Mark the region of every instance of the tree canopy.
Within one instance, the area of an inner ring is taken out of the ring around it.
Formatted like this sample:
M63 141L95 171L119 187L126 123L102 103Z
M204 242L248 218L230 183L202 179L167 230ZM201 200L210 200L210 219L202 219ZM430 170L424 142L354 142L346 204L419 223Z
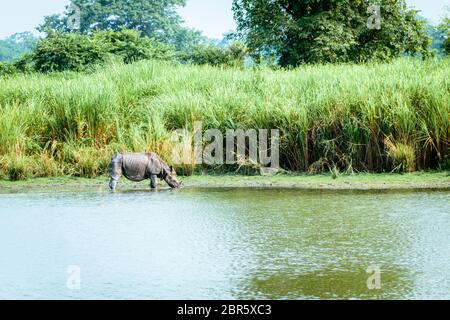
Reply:
M370 7L372 3L365 0L233 0L233 9L238 28L237 35L243 39L249 48L252 55L257 58L264 56L275 55L281 66L295 66L302 63L347 62L362 62L372 60L387 60L401 55L405 53L428 55L430 40L424 29L424 22L417 18L417 11L408 9L404 0L378 0L380 12L379 18L380 28L370 28L368 24L373 17Z
M201 42L204 38L200 32L181 26L182 20L176 11L177 7L185 5L186 0L135 0L131 1L125 0L73 0L72 5L68 6L63 14L47 16L43 24L39 26L38 30L44 32L50 29L62 31L71 31L76 26L77 30L83 33L88 33L94 30L108 30L119 31L124 28L131 29L139 31L141 35L156 39L165 43L170 44L179 49L189 49L193 46ZM74 23L74 19L79 21Z
M443 19L442 23L438 26L438 31L439 29L442 39L441 37L443 44L443 48L446 54L449 55L450 55L450 17L448 16Z
M0 61L11 61L21 57L24 54L31 51L34 47L38 39L30 32L24 32L22 33L18 33L14 34L3 40L0 40Z

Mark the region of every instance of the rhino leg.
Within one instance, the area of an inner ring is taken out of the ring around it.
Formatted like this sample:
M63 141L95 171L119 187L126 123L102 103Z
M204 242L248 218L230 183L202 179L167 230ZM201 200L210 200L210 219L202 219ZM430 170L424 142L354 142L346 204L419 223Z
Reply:
M115 191L117 186L118 180L113 180L115 179L111 178L109 184L110 189L113 191Z
M152 189L156 189L157 187L157 176L155 175L151 175L150 178L150 186Z
M111 190L115 191L119 180L122 175L122 155L118 154L119 155L114 156L110 164L110 179L109 186Z

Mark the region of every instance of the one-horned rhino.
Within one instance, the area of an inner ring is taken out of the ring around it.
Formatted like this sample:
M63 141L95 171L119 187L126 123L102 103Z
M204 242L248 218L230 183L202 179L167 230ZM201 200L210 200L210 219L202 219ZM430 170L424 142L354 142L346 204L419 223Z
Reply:
M112 191L116 189L118 181L122 175L128 179L135 182L139 182L150 179L150 185L153 190L157 187L157 177L165 181L172 188L178 188L182 185L176 180L176 173L172 166L168 166L156 153L119 153L114 155L110 164L110 181L109 185Z

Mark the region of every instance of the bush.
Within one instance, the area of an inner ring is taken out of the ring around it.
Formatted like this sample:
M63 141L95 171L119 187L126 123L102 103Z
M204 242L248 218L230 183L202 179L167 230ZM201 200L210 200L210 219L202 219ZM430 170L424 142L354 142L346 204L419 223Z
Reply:
M109 31L98 31L94 33L93 40L104 45L108 53L121 57L125 63L130 63L136 61L150 59L156 59L169 60L173 58L173 53L170 47L155 40L147 37L141 37L139 32L135 30L123 29L121 31L117 32L111 30Z
M33 72L35 69L34 56L32 53L29 53L25 54L13 63L14 66L18 71L26 73Z
M444 46L444 48L446 55L450 55L450 37L445 41Z
M217 66L225 64L226 60L225 53L223 49L215 45L210 44L208 45L201 44L194 47L191 52L186 52L180 53L179 57L182 62L187 63L199 65L203 65L207 64Z
M10 75L15 74L19 71L18 70L14 65L13 63L7 62L0 62L0 76Z
M84 71L90 66L104 62L107 57L107 53L106 46L94 41L87 36L77 33L67 33L51 31L46 38L40 40L37 44L34 53L34 57L35 67L37 71L44 72L67 71L65 70L76 71Z
M148 37L141 37L139 32L134 30L123 29L120 31L97 31L90 35L86 35L78 33L69 33L50 31L47 37L38 42L32 56L25 57L19 64L19 70L23 70L30 69L31 64L30 59L34 64L33 69L40 72L77 71L84 71L89 70L92 66L104 63L110 56L117 56L126 63L130 63L135 61L149 59L158 59L169 60L173 58L173 53L170 47Z
M235 42L229 46L225 48L211 44L205 45L204 44L195 46L191 52L180 53L180 60L185 63L188 63L198 65L206 65L206 64L214 66L243 66L245 58L247 54L247 48L242 44L238 42Z
M17 60L13 62L0 62L0 76L7 76L16 74L21 72L26 73L35 71L34 70L34 60L33 62L34 56L31 54L24 54L22 57Z

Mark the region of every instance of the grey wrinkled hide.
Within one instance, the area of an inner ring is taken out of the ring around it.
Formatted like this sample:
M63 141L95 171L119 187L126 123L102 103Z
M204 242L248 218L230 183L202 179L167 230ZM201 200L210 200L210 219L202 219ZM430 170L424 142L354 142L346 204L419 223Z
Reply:
M156 178L163 180L172 188L179 188L180 184L176 179L176 172L164 162L160 158L156 153L120 153L113 156L110 166L110 188L115 191L118 181L122 175L128 179L135 182L140 182L149 179L151 181L150 185L152 189L157 188L157 182Z

